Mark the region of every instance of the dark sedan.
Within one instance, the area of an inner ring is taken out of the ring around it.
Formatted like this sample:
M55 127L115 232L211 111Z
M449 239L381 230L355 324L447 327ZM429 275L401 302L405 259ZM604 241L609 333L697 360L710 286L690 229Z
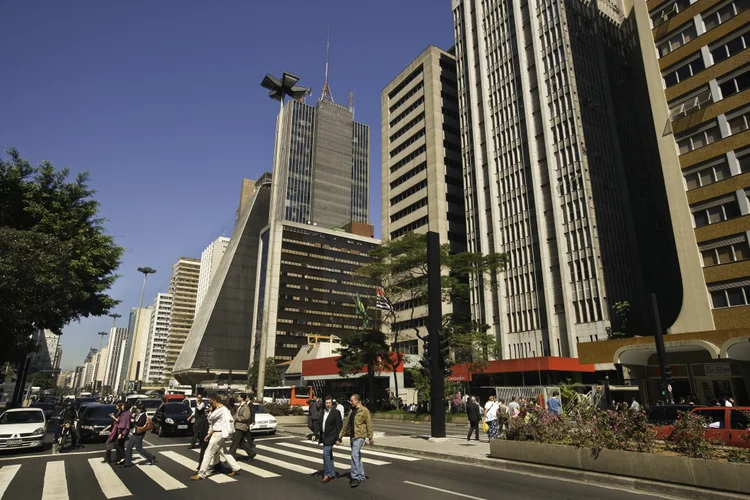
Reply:
M157 409L152 418L153 427L152 432L157 433L161 437L167 434L177 434L186 435L191 433L188 417L192 414L191 408L181 402L176 402L172 403L164 403Z
M54 411L54 404L47 402L36 402L29 405L30 408L39 408L45 413L45 417L48 423L52 417L57 415L53 415Z
M109 432L104 430L112 424L113 420L110 414L117 414L116 405L93 403L87 405L79 417L78 427L78 431L81 441L94 440L107 437Z

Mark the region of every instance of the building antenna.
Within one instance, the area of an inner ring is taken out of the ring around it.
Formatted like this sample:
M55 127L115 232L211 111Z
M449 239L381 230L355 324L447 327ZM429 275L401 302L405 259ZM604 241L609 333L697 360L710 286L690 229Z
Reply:
M355 103L355 93L353 89L349 89L348 102L348 107L351 113L352 113L352 117L354 117Z
M323 100L334 104L334 100L328 83L329 65L330 34L330 26L328 29L326 48L325 76L324 86L323 87L321 96L319 100Z

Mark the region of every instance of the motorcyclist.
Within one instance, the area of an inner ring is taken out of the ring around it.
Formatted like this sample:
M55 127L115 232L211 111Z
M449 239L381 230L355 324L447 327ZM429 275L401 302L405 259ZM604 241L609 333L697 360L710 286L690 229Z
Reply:
M59 442L60 433L63 427L66 423L70 423L70 430L72 441L72 443L74 450L77 446L77 439L76 420L78 420L78 414L75 408L74 402L71 401L66 404L66 406L60 414L60 424L57 426L55 434L55 442Z

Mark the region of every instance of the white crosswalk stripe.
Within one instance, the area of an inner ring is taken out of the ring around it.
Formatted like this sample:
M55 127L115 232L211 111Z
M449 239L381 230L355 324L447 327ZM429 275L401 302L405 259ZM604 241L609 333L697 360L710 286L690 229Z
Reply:
M169 451L160 452L160 455L164 456L194 471L197 469L196 461L175 452ZM218 483L234 482L236 480L223 474L214 474L208 476L208 479Z
M362 449L361 452L364 455L369 455L392 459L396 460L407 461L420 461L420 458L406 456L383 452ZM313 446L317 446L317 444L307 440L302 441L302 443ZM350 446L342 443L340 446L348 450L350 449Z
M245 471L263 478L269 478L280 477L280 475L273 472L267 471L251 465L238 461L238 465L240 466L241 470ZM194 449L193 451L200 453L200 450ZM242 450L238 451L246 455L246 453Z
M21 467L21 465L9 465L0 467L0 498L2 498L5 492L13 479Z
M151 465L146 462L144 463L138 464L138 469L140 470L165 490L171 490L187 488L187 486L171 476L155 465Z
M88 460L102 491L107 499L117 498L131 496L131 493L115 473L111 465L107 463L102 463L100 457Z
M369 458L362 457L362 462L368 464L380 466L384 465L388 465L392 462L388 462ZM280 445L286 447L300 450L311 451L309 447L307 447L291 443L281 442ZM349 459L351 458L350 454L338 453L334 451L333 454L334 458ZM322 446L318 449L322 457Z
M256 447L261 450L265 450L274 453L297 459L320 464L322 467L322 455L317 457L310 456L297 453L283 449L277 449L270 447L262 445L257 445ZM349 464L338 463L334 462L334 467L342 469L351 469Z
M45 473L42 500L69 500L68 492L67 479L65 473L65 464L63 460L47 462Z

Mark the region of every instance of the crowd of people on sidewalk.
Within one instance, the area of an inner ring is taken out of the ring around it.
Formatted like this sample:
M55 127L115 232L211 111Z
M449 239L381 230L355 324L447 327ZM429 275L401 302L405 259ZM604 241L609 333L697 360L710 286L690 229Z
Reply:
M479 441L479 427L481 422L483 432L487 434L489 439L497 439L503 421L519 418L527 419L532 408L543 405L543 401L512 396L510 402L506 403L504 399L498 399L493 395L489 396L488 401L482 406L480 405L477 396L466 396L465 408L470 426L466 441L470 441L473 433L475 441ZM562 405L559 392L555 391L552 396L546 402L547 411L559 417L562 413Z

